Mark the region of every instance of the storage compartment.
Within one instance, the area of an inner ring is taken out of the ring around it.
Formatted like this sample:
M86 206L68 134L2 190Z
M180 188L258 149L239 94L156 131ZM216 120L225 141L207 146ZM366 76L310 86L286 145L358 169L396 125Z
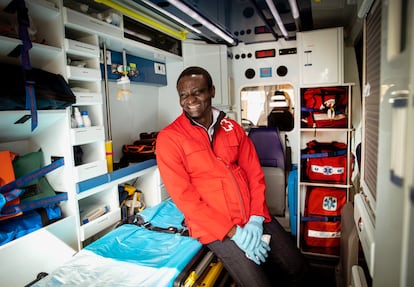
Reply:
M94 45L89 44L74 40L69 39L65 39L65 44L66 52L69 54L78 55L82 55L92 57L99 57L99 47Z
M80 237L81 241L84 241L90 237L103 230L113 225L118 222L121 218L120 208L117 208L117 209L108 213L103 215L97 219L84 225L80 227L81 232Z
M76 145L80 145L105 140L105 131L103 126L94 126L90 127L80 128L71 129L71 139L73 144Z
M343 78L343 27L338 28L333 28L302 32L297 33L298 52L300 65L300 85L320 85L343 84ZM328 47L327 43L331 43Z
M103 155L105 154L105 146L103 141L94 142L94 143L79 145L73 147L75 156L74 160L75 162L74 176L76 182L83 181L87 179L101 175L107 173L106 159Z
M72 90L76 98L76 105L87 105L102 104L102 99L101 84L100 80L95 82L88 82L86 81L69 79L68 83Z
M89 118L91 123L91 127L98 127L103 126L103 118L102 111L103 113L102 106L103 105L97 104L95 105L77 105L73 107L72 108L72 114L74 117L74 110L77 108L81 113L83 112L87 112ZM77 127L77 123L73 122L72 127L72 128L76 128ZM80 144L76 142L72 142L73 145L78 145ZM99 139L98 138L94 141L98 141Z
M72 66L68 65L70 66L67 66L67 77L70 79L74 80L91 81L100 81L101 79L101 73L99 69L93 68L89 68Z
M99 191L90 196L79 199L79 206L81 230L81 241L85 240L97 233L111 226L120 220L120 212L118 194L116 191L116 186L111 185L106 188Z
M79 31L77 31L67 28L65 31L65 48L67 53L75 55L82 55L86 57L99 58L99 43L97 35L93 35L84 33Z
M11 243L0 247L0 258L7 259L7 264L3 264L0 273L2 286L24 286L35 278L39 272L50 272L70 259L74 255L77 248L77 237L76 233L75 217L71 216L61 220L46 227L15 240ZM70 243L71 247L66 244Z
M107 173L107 169L106 160L104 159L102 160L98 160L83 164L75 167L74 172L75 181L77 182L82 181Z
M118 38L122 38L122 32L120 28L114 25L112 25L100 20L81 13L65 7L64 6L63 11L64 22L66 26L82 30L86 30L91 33L96 33L100 35L108 36L112 36Z

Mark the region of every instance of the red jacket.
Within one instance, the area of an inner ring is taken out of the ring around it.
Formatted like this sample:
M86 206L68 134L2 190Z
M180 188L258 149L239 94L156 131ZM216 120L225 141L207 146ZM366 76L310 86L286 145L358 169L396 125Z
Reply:
M156 150L157 162L165 187L178 208L183 212L191 236L198 239L203 244L207 244L216 240L223 240L234 224L244 226L252 215L264 216L266 222L271 220L265 201L265 185L264 176L254 146L241 126L234 120L224 118L225 114L222 111L215 127L215 134L211 144L205 129L192 123L188 117L183 113L172 123L166 127L158 134Z

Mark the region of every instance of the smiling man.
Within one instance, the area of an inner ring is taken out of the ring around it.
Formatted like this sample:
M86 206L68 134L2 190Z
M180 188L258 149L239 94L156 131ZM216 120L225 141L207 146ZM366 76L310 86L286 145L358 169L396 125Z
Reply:
M157 161L161 176L168 192L177 206L183 213L191 236L197 239L216 254L239 287L266 286L301 286L306 266L304 259L295 245L277 221L270 216L265 200L265 185L264 176L254 146L241 126L235 121L226 117L224 112L212 107L212 99L216 93L210 74L200 67L189 67L182 72L177 81L177 88L179 99L183 112L176 120L166 127L158 134L156 151ZM261 240L263 234L270 234L269 244Z

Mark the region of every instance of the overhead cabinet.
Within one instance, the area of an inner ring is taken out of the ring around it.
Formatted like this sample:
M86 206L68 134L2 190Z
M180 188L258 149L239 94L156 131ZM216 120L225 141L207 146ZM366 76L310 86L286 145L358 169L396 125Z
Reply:
M227 47L224 45L219 45L207 44L202 42L192 41L183 42L184 67L193 66L199 66L207 70L211 75L215 89L215 96L212 100L213 105L216 106L225 108L229 106L230 103L229 96L227 60Z
M301 86L316 85L333 85L343 83L343 27L333 28L302 32L297 32L297 40L300 70L300 82Z

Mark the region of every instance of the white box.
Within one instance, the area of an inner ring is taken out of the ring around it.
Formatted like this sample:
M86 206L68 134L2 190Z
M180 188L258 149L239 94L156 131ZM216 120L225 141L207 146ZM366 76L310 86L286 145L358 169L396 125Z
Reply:
M74 66L67 66L67 75L68 79L86 81L100 81L101 79L101 73L100 69L95 69L78 67Z
M80 145L105 140L105 131L103 126L91 126L93 127L77 128L71 129L71 141L73 145Z
M112 25L100 20L70 9L64 7L63 12L64 22L66 26L72 27L79 30L85 31L96 34L115 37L121 39L123 38L123 34L120 28L116 26Z
M74 94L76 98L76 104L101 104L102 102L102 95L101 93L87 92L74 92Z
M118 209L113 210L86 224L82 225L80 229L80 233L81 241L83 241L94 235L99 232L109 227L117 222L121 219L121 215L120 208L116 208Z
M97 46L78 41L70 39L65 39L65 48L67 53L79 55L87 57L99 58L100 54L99 46Z
M102 159L104 160L99 160L88 163L82 165L76 166L74 171L75 175L75 179L77 183L78 182L86 180L103 174L107 173L107 166L106 159Z

